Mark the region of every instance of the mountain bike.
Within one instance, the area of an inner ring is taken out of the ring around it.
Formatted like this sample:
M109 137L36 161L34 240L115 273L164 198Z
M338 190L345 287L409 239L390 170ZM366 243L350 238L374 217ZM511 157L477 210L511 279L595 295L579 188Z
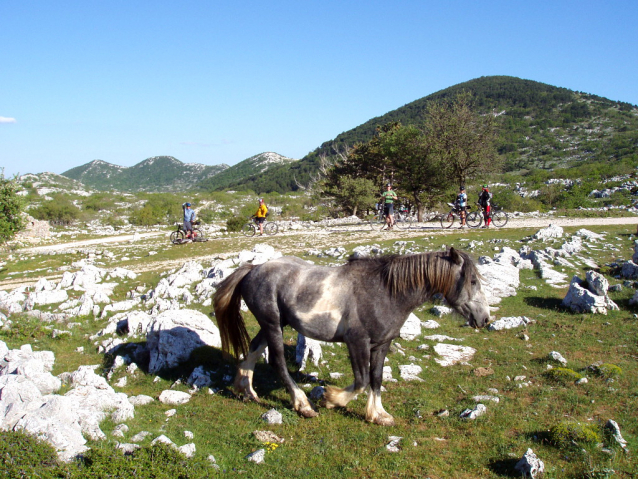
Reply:
M396 226L399 230L409 229L414 219L409 207L402 205L397 208L393 214L394 220L392 227ZM372 230L383 230L388 228L386 220L386 216L384 213L384 208L383 204L378 204L376 212L369 220L369 224Z
M494 226L499 228L505 226L508 221L508 215L499 206L492 204L490 214L492 222L491 222ZM478 210L474 211L467 216L466 222L470 228L475 228L480 227L484 220L483 213L481 208Z
M251 217L249 222L244 225L241 230L244 235L248 237L253 237L259 230L259 226L256 217ZM263 223L263 232L268 235L272 235L277 234L278 230L278 225L275 223L270 223L265 219Z
M199 228L200 222L198 221L192 222L193 230L192 238L186 238L186 233L183 228L183 223L177 223L177 229L171 233L170 237L170 241L174 244L181 244L192 240L194 242L203 242L208 241L204 232Z
M460 223L461 217L461 210L456 204L452 203L447 203L452 209L447 213L442 214L440 217L440 221L441 227L445 229L449 229L454 223L457 217ZM466 205L466 225L470 214L468 211L470 207Z

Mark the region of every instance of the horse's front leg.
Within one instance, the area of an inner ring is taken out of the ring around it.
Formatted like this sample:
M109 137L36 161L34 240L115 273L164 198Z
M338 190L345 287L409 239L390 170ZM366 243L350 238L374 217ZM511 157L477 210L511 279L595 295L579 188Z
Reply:
M371 352L370 385L370 390L366 407L366 420L379 425L388 426L393 426L395 422L393 417L383 409L381 398L381 389L384 361L391 342L388 342L381 345L374 347Z
M245 358L238 366L237 374L234 383L234 388L237 393L243 395L245 401L251 400L259 403L259 398L252 385L255 365L261 356L268 344L261 329L250 344L249 350Z
M279 375L287 390L291 398L293 409L305 417L314 417L319 414L313 404L309 401L305 393L298 386L291 377L286 364L284 354L283 335L281 330L278 325L267 330L262 329L265 333L267 338L269 349L269 359L271 364Z
M348 347L354 376L354 383L344 389L331 386L327 386L324 396L324 404L326 408L344 407L359 394L363 392L367 386L369 381L370 351L369 340L365 339L358 339L346 338L346 343Z

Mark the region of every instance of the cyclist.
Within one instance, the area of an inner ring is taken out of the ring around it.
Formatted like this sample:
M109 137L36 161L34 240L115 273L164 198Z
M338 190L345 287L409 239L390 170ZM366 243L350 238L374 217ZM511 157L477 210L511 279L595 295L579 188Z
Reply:
M259 227L260 235L263 235L263 224L268 213L268 209L264 202L263 198L259 198L259 206L257 211L254 216L257 223Z
M392 186L389 182L386 187L387 189L381 195L381 201L384 205L384 214L388 230L391 230L395 224L394 219L394 201L398 199L396 192L392 188Z
M186 239L189 240L193 238L194 236L193 228L192 224L195 220L195 211L191 209L191 203L187 202L182 205L184 214L184 218L183 227L184 231L186 234Z
M482 191L479 196L478 203L482 209L485 223L481 228L489 228L491 221L491 200L493 196L489 189L487 184L482 185Z
M465 228L466 224L467 206L467 201L468 197L465 191L465 187L462 185L456 199L456 204L458 208L461 222L460 229Z

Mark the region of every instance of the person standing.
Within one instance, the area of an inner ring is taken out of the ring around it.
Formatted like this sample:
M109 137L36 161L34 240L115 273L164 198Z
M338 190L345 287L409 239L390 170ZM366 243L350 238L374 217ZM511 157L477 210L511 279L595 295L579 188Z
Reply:
M465 228L466 224L467 208L467 195L464 186L461 186L459 194L458 193L456 202L459 209L459 214L461 222L461 226L458 228Z
M398 199L396 192L392 188L392 186L389 182L386 187L386 191L381 194L381 199L384 206L384 214L386 221L387 229L391 230L395 224L394 219L394 201Z
M493 196L489 189L487 184L482 186L482 191L479 197L478 203L483 211L483 215L485 223L481 228L489 228L491 221L491 201Z
M194 235L192 223L195 221L195 211L191 209L191 205L188 201L182 205L184 214L183 228L186 234L186 239L192 239Z
M259 206L257 211L254 216L259 227L260 235L263 235L263 224L265 220L268 213L268 209L264 202L264 201L261 197L259 200Z

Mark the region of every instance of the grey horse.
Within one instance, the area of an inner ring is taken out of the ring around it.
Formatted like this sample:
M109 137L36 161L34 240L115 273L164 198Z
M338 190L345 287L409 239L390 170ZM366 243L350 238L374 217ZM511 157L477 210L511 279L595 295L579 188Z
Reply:
M442 294L450 305L475 328L484 327L489 321L489 310L475 263L466 253L452 248L448 251L406 255L392 255L375 258L351 259L341 267L324 267L312 265L299 258L285 257L256 266L249 264L242 265L220 284L212 302L220 331L223 351L242 357L233 387L248 400L259 400L252 383L255 364L267 346L271 363L291 396L293 408L304 417L314 417L319 413L291 377L285 363L282 328L289 325L304 336L322 341L347 343L355 382L346 388L327 387L324 397L326 408L343 407L370 386L365 415L367 421L382 425L394 425L394 419L382 406L380 393L384 361L392 340L398 336L401 328L413 310L437 293ZM242 297L262 328L251 342L240 311Z

